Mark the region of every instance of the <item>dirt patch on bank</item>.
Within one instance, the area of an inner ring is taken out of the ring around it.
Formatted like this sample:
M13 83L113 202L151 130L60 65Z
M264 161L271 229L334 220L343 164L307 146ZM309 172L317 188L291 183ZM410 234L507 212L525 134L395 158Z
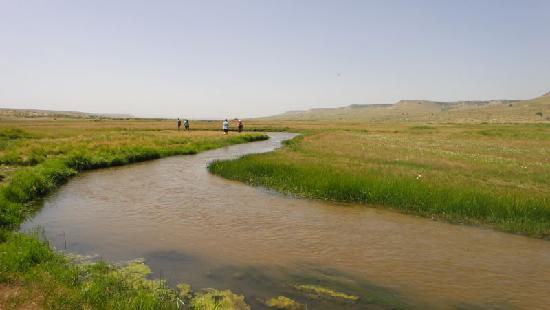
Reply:
M17 310L39 310L43 309L37 301L42 298L39 296L33 296L26 293L23 288L17 285L12 285L0 284L0 310L6 310L10 309Z

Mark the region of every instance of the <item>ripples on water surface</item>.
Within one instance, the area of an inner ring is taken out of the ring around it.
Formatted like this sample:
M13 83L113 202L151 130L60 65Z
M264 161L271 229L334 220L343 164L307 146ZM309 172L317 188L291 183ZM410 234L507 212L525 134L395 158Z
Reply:
M215 159L234 158L245 154L271 151L293 135L286 133L272 133L271 140L227 147L191 156L181 156L84 173L76 177L46 199L40 212L22 226L23 231L42 226L49 241L58 248L82 255L97 255L110 261L122 261L142 257L153 270L171 283L188 282L196 289L204 287L229 288L238 293L243 293L253 308L262 308L260 300L282 294L308 304L310 309L353 308L454 308L537 309L550 308L550 242L482 229L447 224L379 209L296 199L210 175L206 170L207 163ZM296 290L294 284L318 284L361 297L358 302L345 302L328 299L313 299Z

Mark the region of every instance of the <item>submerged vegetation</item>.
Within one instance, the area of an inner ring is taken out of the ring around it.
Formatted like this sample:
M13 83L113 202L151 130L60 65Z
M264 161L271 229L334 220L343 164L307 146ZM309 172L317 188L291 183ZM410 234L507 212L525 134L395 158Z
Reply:
M203 293L198 295L191 300L191 307L194 309L220 309L249 310L250 308L246 303L243 296L234 294L229 290L223 290L223 291L212 289L207 289Z
M340 299L352 301L356 301L360 298L357 296L349 295L345 293L339 292L332 289L320 286L318 285L303 284L299 285L295 285L296 289L304 291L313 296L328 296L328 297Z
M228 291L209 291L193 294L187 284L178 285L179 293L168 287L163 281L145 279L151 270L142 263L133 263L123 268L117 268L104 263L77 264L57 253L36 237L13 232L25 217L35 210L33 203L53 190L80 171L126 164L175 155L193 154L206 150L234 144L268 139L265 134L244 134L224 136L212 131L179 132L168 129L156 130L148 121L141 126L138 122L103 122L100 126L90 121L39 122L14 121L3 123L0 129L0 198L0 289L13 293L0 296L0 308L15 309L33 304L48 309L178 309L247 309L242 296L235 295ZM120 127L132 124L126 128Z
M299 303L290 298L283 296L278 296L270 299L265 302L265 305L271 308L279 309L294 310L302 309L305 307Z
M374 124L349 127L344 130L325 130L319 125L309 127L305 121L296 128L307 128L306 134L287 142L285 147L273 153L252 155L232 161L219 161L211 164L208 170L221 176L309 198L387 206L406 212L457 223L488 225L504 231L526 234L535 237L546 237L550 235L550 126L543 124L460 125L456 124L420 125L414 126L403 124Z

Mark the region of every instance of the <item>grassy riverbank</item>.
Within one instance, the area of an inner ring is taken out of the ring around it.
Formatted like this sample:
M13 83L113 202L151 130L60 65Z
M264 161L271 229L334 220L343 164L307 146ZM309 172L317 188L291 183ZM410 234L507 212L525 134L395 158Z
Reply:
M55 252L46 244L30 236L4 232L0 245L0 309L152 309L251 309L244 301L244 297L228 291L208 290L193 293L188 284L180 283L177 291L167 286L164 280L152 280L145 278L152 272L146 265L138 261L116 267L102 262L94 263L76 263L72 260Z
M192 154L229 145L267 139L264 134L232 134L224 136L214 131L201 131L181 132L165 128L167 122L141 122L103 121L99 124L91 120L76 121L72 120L50 121L11 121L2 123L0 131L0 288L4 293L0 294L0 308L14 309L29 307L52 309L175 309L177 300L184 301L187 307L201 309L223 304L239 309L247 309L241 297L227 292L210 291L191 295L185 285L180 293L166 287L163 281L144 280L148 268L141 264L133 264L125 268L116 268L103 263L91 264L75 264L71 260L56 253L46 244L32 237L13 232L24 219L36 209L33 203L53 190L80 171L126 164L175 155Z
M290 141L284 148L272 153L247 156L239 160L216 162L209 167L210 171L221 176L305 197L385 206L410 213L457 223L484 225L505 231L524 234L535 237L548 237L550 233L550 124L390 124L384 123L362 124L341 126L346 130L338 129L323 130L323 124L303 122L295 124L297 129L306 129L306 135ZM326 128L334 127L333 123L327 123Z

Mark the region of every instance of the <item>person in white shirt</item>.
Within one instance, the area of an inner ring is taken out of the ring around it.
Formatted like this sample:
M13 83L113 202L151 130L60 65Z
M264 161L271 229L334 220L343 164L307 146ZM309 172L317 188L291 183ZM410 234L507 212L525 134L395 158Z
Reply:
M184 128L185 130L189 130L189 121L188 119L184 119L183 126L184 124Z
M223 127L224 134L228 134L229 128L229 123L227 119L226 118L223 122L222 129Z

